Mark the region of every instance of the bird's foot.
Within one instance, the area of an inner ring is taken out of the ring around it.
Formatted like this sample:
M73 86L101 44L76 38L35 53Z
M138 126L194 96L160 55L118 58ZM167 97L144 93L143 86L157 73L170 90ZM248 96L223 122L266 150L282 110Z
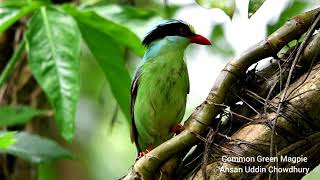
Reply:
M139 159L147 155L147 153L148 153L153 149L152 145L148 145L146 150L138 153L138 159Z
M180 124L178 124L172 128L170 128L170 132L172 132L176 134L178 134L182 132L185 128Z

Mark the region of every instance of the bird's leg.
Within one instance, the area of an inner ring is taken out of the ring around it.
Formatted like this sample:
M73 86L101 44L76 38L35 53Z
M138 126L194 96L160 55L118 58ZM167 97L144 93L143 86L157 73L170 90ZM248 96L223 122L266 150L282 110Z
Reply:
M177 134L181 133L184 129L184 127L180 124L175 125L174 127L170 128L169 132L173 132L173 133Z
M144 151L139 152L138 155L138 159L140 159L142 157L146 156L146 154L150 152L153 148L151 144L150 144L146 147L148 148Z

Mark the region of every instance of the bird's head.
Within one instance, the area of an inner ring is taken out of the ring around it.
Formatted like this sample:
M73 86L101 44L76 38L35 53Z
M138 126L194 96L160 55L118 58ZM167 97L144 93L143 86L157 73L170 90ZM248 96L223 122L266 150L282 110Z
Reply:
M211 45L211 42L206 38L201 35L195 33L194 28L190 25L180 20L170 20L157 26L151 31L147 34L143 41L142 40L143 45L147 46L153 42L157 40L162 39L168 36L178 36L183 37L189 39L189 43L194 43L202 45Z

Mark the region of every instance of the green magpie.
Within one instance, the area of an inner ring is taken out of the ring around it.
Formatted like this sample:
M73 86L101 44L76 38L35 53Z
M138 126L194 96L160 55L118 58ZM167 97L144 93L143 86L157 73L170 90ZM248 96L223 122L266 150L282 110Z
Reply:
M189 44L194 43L204 45L211 45L210 41L204 37L195 33L192 26L180 20L170 20L157 26L147 34L142 42L147 49L144 55L142 64L136 70L131 86L131 141L135 143L137 148L138 153L147 152L172 137L174 134L173 130L177 127L183 118L186 106L186 99L189 92L189 80L187 67L184 61L184 54L185 50Z

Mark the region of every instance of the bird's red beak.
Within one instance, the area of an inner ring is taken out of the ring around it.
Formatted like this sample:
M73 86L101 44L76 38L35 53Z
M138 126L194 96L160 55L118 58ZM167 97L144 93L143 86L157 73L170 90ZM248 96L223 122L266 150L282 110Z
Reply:
M192 44L193 43L204 45L211 45L211 42L206 38L201 35L195 34L197 35L195 35L190 38Z

